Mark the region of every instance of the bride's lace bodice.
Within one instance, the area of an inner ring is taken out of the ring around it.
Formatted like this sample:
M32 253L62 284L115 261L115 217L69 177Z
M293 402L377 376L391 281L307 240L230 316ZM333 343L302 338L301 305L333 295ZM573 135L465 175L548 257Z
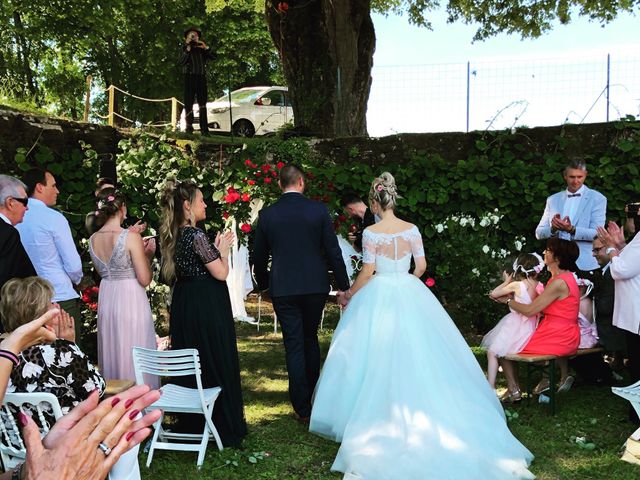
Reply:
M136 278L130 253L125 248L128 230L124 229L120 234L115 244L110 257L106 263L96 255L93 249L93 237L99 233L94 234L89 240L89 249L92 260L99 274L102 279L123 279Z
M384 233L376 233L366 229L363 234L363 262L369 264L376 263L376 273L407 273L410 267L411 261L411 256L416 257L424 257L424 250L421 236L417 227L414 225L408 229L400 232L390 234Z

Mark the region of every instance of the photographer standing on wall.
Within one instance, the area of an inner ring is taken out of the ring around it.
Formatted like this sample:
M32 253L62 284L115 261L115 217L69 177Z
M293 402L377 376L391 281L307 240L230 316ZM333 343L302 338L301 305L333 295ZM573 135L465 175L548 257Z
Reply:
M201 33L196 27L191 27L185 31L184 35L185 41L178 64L183 66L184 80L184 104L185 112L186 130L189 134L193 132L193 105L196 100L199 106L199 123L202 136L208 136L208 127L206 103L207 103L206 61L214 58L208 46L201 39Z

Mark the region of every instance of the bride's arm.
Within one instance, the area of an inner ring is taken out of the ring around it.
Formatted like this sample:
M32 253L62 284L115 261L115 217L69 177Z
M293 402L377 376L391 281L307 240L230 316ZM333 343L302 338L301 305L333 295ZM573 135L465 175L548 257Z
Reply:
M375 263L364 263L354 283L345 293L347 300L348 300L370 280L373 275L375 271Z
M422 257L414 257L415 268L414 269L412 273L415 276L419 278L423 275L426 270L427 264L426 259L423 255Z

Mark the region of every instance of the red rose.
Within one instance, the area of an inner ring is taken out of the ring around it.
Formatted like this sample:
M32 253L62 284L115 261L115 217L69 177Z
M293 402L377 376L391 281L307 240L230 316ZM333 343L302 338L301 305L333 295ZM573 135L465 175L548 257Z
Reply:
M322 198L322 200L324 203L328 203L330 200L329 196L328 195L324 195Z
M235 190L233 186L231 186L227 188L227 193L231 193L230 194L234 192L235 192Z
M285 163L281 161L279 161L276 165L277 169L279 170L285 166Z
M434 286L435 284L435 279L428 277L425 281L425 285L429 287L430 288Z
M271 173L272 177L277 177L278 175L278 173L274 170L272 170Z
M269 184L272 182L272 178L268 177L265 177L264 179L264 183Z
M351 224L349 228L349 230L351 233L355 233L357 230L357 226L355 224Z
M306 175L308 179L314 179L315 177L315 176L312 172L308 172L307 175Z
M249 233L251 230L251 225L246 223L243 223L240 227L241 231L245 233Z
M346 221L346 216L344 214L340 214L338 217L338 219L341 223L342 222Z
M252 166L252 161L250 159L246 159L244 163L246 163L244 164L250 167Z
M259 177L263 174L259 171L257 171L256 173L255 171L255 176L258 177Z
M256 184L255 180L251 179L246 182L250 185L254 185Z
M251 198L249 194L245 193L243 195L242 193L241 199L243 202L247 202L250 201Z
M334 191L335 187L334 187L333 183L329 182L327 184L327 189L330 191Z
M96 311L98 307L98 304L96 303L90 303L88 304L89 308L93 311Z
M95 294L98 294L99 292L99 287L97 286L92 286L91 288L90 286L90 291Z
M284 2L279 2L277 8L279 12L283 13L287 12L289 7L288 3Z
M230 215L229 212L226 211L222 213L222 216L224 220L228 219Z
M263 164L261 168L264 173L266 173L270 171L271 170L271 166L268 164Z
M228 193L224 198L225 203L230 204L234 203L240 199L240 194L234 191L235 192Z

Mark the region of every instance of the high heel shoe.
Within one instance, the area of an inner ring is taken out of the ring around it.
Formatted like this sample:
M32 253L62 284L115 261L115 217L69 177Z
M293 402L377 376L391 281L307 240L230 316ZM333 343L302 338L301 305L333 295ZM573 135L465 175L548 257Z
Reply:
M522 400L521 391L517 389L513 391L508 390L500 397L500 401L504 403L516 403L521 401Z

